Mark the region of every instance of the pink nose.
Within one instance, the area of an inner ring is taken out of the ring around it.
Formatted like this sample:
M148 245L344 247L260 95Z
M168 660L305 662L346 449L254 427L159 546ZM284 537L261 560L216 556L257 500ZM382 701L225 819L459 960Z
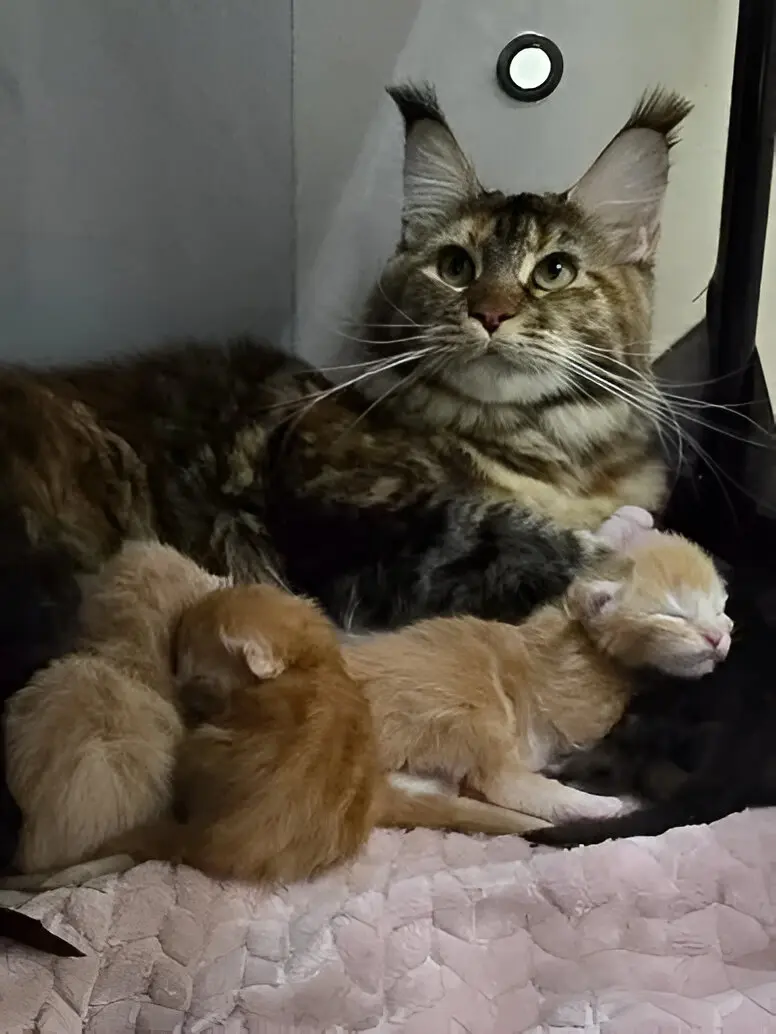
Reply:
M715 650L722 658L726 657L731 645L731 638L729 634L721 632L717 630L708 630L703 633L705 639Z
M472 318L478 320L491 336L499 328L501 324L515 315L513 312L501 312L497 310L487 310L482 312L476 311L471 313Z

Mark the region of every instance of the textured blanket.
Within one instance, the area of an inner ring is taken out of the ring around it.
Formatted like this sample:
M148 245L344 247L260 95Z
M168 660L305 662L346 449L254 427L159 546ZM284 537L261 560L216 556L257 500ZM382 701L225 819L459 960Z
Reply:
M769 1034L776 1031L776 814L760 812L730 817L714 826L675 830L659 838L617 842L567 853L534 852L518 838L478 839L452 834L378 832L360 861L317 882L271 894L236 884L219 884L190 869L154 864L31 897L7 891L0 895L86 951L84 959L57 959L11 944L0 957L0 1030L5 1034L125 1034L239 1034L377 1032L388 1034L675 1034Z

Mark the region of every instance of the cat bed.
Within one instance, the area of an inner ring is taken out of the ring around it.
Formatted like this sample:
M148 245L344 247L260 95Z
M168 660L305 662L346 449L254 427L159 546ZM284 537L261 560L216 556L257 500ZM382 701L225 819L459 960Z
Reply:
M441 1034L460 1029L473 1034L678 1034L693 1031L727 1034L776 1033L776 814L760 811L731 816L711 826L676 829L658 838L613 842L570 852L534 851L520 838L477 839L454 834L377 831L359 861L318 881L273 894L234 883L218 884L190 868L147 863L126 872L31 896L4 890L0 900L38 918L85 953L83 958L59 959L11 944L0 961L0 1007L4 1034L117 1034L254 1034L260 1032Z

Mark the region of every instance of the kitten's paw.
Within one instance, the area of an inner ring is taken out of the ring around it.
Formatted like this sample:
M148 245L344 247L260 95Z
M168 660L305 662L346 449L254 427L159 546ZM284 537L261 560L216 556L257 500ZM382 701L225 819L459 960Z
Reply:
M582 802L578 800L563 818L567 820L586 819L603 819L614 818L626 814L634 808L632 803L616 797L589 794L585 794L585 798Z
M654 529L654 521L652 515L647 511L641 508L632 506L624 506L615 512L608 520L604 522L595 534L595 538L612 548L619 549L625 548L631 545L644 534Z
M640 507L627 505L618 509L609 520L620 519L646 530L650 529L654 527L654 518L648 511Z

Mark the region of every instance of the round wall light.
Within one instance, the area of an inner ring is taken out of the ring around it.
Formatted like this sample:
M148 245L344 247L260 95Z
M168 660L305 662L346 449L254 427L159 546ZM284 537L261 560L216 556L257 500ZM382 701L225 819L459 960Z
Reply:
M563 57L559 47L550 39L540 34L525 32L512 39L504 48L498 58L496 73L497 81L504 92L514 99L523 102L536 102L547 97L556 89L562 78L564 66Z

